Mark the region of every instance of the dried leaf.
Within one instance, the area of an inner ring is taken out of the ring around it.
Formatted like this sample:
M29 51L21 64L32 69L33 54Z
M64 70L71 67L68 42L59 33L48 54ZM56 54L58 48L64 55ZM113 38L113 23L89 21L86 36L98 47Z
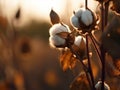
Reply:
M73 55L69 49L68 49L62 53L60 57L60 61L63 71L67 71L65 70L70 69L74 68L75 64L75 62L76 58L74 57L73 56Z
M51 23L54 24L61 22L60 21L59 15L52 9L51 8L50 17Z
M120 74L120 59L114 61L115 66L119 71L119 76Z
M120 60L117 61L116 59L116 61L114 60L113 59L110 55L106 54L106 67L107 75L111 76L109 77L120 76L120 69L119 71L120 64L120 62L119 64ZM117 69L117 67L118 67L118 68Z
M86 74L83 72L81 72L73 81L70 86L70 90L90 90L89 84L87 78L86 79Z
M73 70L71 69L75 68L77 61L75 57L72 57L70 61L69 69Z

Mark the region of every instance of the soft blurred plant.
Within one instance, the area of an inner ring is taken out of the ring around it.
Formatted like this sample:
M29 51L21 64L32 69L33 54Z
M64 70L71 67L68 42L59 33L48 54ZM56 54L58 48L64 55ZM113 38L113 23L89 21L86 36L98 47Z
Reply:
M78 8L78 10L73 11L73 14L70 19L73 30L70 30L68 26L61 21L59 15L52 9L50 13L50 18L52 25L52 26L49 31L50 35L49 41L51 46L61 51L60 60L61 65L64 71L69 70L67 69L73 70L77 65L76 63L80 62L82 66L82 70L81 70L79 75L74 79L70 86L70 90L110 90L110 86L109 85L105 83L106 73L110 70L109 69L116 72L117 70L117 74L114 75L118 77L120 77L118 73L120 69L119 64L120 56L118 51L119 51L119 38L120 31L119 33L120 25L120 19L119 15L120 11L120 0L96 0L99 4L100 8L100 12L98 15L87 6L88 2L85 0L85 7L82 8ZM100 60L101 63L99 63L102 68L100 69L101 73L99 80L94 77L94 71L92 67L92 53L94 53L90 50L93 46L99 58L95 60L97 61L96 62ZM112 20L110 24L108 24L108 14L110 9L108 8L111 6L111 10L115 12L114 16L117 17L113 20ZM110 55L112 59L113 63L111 62L106 62L108 58L108 55ZM107 69L108 71L104 71ZM111 4L111 2L112 3L112 7ZM104 27L108 26L107 27L107 28ZM117 22L114 21L116 20Z
M16 59L15 48L15 44L17 37L17 33L14 23L15 25L15 21L19 20L21 16L21 10L19 7L18 9L14 16L11 20L12 21L8 22L7 18L2 16L0 16L0 27L1 31L0 34L0 38L2 42L1 43L3 44L3 48L6 50L3 50L3 58L5 66L5 72L4 70L5 76L4 81L5 87L8 89L3 88L2 90L4 89L7 90L14 90L16 88L18 90L24 90L24 81L23 76L21 72L17 70L17 64L16 66L17 62L16 61L17 57Z

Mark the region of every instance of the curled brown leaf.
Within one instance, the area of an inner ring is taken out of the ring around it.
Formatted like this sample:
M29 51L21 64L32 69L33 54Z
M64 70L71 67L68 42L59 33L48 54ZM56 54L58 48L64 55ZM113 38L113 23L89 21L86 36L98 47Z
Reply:
M76 63L76 59L73 55L69 49L66 50L62 52L64 53L61 53L60 57L60 61L63 71L67 71L66 70L74 68L76 64L74 63Z
M90 90L89 83L87 79L86 74L83 72L81 72L73 81L70 86L70 90Z

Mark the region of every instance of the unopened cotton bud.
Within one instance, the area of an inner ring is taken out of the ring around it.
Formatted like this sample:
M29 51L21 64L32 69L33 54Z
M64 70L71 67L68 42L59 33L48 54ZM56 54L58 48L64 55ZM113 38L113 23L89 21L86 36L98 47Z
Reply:
M71 23L74 27L79 28L80 28L78 17L77 18L74 14L71 18Z
M82 14L81 15L81 21L87 26L88 26L93 23L93 16L91 11L89 10L84 10Z
M101 90L102 82L103 81L98 81L96 85L95 86L96 90ZM109 85L104 82L104 90L110 90L110 87L108 86Z
M65 39L62 38L57 35L53 35L55 36L50 36L49 41L51 46L53 47L57 47L64 46L66 42Z
M61 32L70 32L70 30L68 26L64 24L58 23L60 24L55 24L51 27L49 31L50 35L51 36L55 35Z
M75 39L75 40L74 44L78 46L80 46L82 40L82 38L85 43L85 38L84 38L81 36L77 36Z

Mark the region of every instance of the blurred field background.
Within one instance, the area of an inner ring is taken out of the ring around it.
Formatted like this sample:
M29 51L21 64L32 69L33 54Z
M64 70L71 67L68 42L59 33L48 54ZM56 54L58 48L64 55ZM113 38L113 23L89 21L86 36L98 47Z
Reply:
M51 25L49 18L49 13L52 7L60 16L62 21L68 24L69 25L70 24L69 19L74 9L78 7L84 6L83 1L85 0L49 0L45 1L39 0L0 0L0 90L69 90L69 87L74 78L78 75L79 71L80 70L75 71L71 71L69 70L65 72L63 72L61 67L60 64L59 57L60 53L59 51L54 49L49 46L49 29ZM93 62L93 66L95 74L95 77L99 77L100 73L99 71L100 67L97 68L97 67L99 63L97 62ZM108 79L108 83L112 85L114 81L116 85L117 82L118 84L117 80L113 79L109 76ZM91 5L91 4L93 0L89 0L89 4L90 8L93 8L97 6L97 4L95 4ZM15 18L16 13L20 8L20 18L18 19ZM95 55L92 59L95 61L97 58L95 51L93 54ZM13 32L13 29L15 29L15 32ZM52 4L48 3L51 2ZM110 78L112 79L109 81Z
M69 88L70 82L72 81L73 77L71 71L64 73L63 72L60 66L59 59L59 53L57 50L53 49L49 46L49 29L51 25L49 21L49 11L42 11L41 8L34 7L38 1L41 5L45 3L44 1L39 2L39 0L37 0L35 4L32 4L33 0L28 0L22 1L22 4L19 4L19 0L0 0L0 51L0 90L68 90ZM18 20L14 19L16 13L19 8L20 8L20 17ZM13 30L12 32L13 27L16 31L16 35L15 37ZM48 6L44 7L42 8L48 8L46 7ZM39 6L38 4L37 7ZM39 9L40 9L40 13L39 10ZM13 22L13 26L12 25Z

